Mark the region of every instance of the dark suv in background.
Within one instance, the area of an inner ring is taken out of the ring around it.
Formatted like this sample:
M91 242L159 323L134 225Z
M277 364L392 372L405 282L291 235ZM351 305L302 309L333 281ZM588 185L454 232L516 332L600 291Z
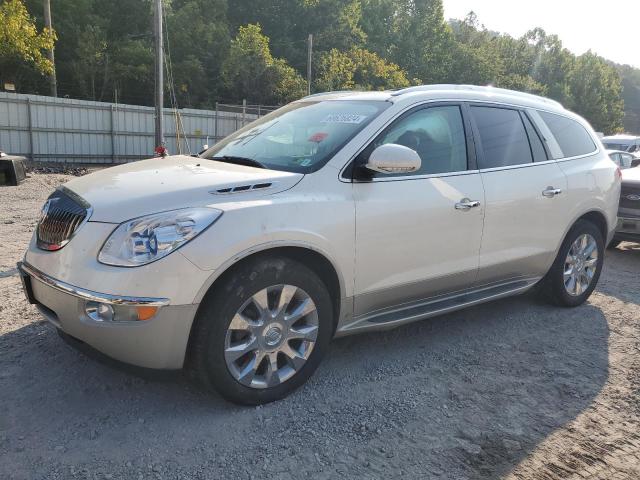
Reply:
M619 218L615 236L610 245L611 249L623 241L640 242L640 168L631 168L622 171L622 185L618 216Z

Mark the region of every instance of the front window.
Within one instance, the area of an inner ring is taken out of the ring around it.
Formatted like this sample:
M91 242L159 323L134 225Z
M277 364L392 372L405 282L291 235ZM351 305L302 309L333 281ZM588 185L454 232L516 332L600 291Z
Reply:
M370 101L324 100L291 103L255 121L224 139L203 153L202 157L208 159L225 158L232 162L235 157L253 160L270 169L304 173L308 173L318 170L326 163L350 140L385 109L391 104L383 101Z
M364 164L374 149L385 144L395 144L407 147L415 151L421 159L421 168L411 174L403 173L394 174L374 172L366 172L373 177L382 177L416 175L427 175L463 171L467 170L467 153L465 132L460 107L456 105L446 105L421 108L402 117L385 130L378 138L363 151L359 158L358 164Z

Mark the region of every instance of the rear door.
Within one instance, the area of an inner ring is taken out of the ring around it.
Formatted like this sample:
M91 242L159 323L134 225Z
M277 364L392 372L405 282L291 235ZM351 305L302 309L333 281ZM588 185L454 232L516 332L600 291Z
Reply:
M479 261L478 284L483 285L539 277L545 274L553 260L559 239L563 236L567 225L568 210L566 200L567 179L542 142L540 135L527 113L517 108L488 104L471 104L470 109L476 143L478 147L478 161L485 192L485 214L483 235Z

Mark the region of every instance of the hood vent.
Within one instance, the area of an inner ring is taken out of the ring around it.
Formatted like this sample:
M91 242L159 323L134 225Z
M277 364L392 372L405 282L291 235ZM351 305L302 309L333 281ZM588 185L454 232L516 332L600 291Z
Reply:
M228 187L217 189L209 193L216 194L226 194L239 193L258 190L263 190L271 188L274 185L271 181L266 183L251 184L245 185L240 185L232 187Z

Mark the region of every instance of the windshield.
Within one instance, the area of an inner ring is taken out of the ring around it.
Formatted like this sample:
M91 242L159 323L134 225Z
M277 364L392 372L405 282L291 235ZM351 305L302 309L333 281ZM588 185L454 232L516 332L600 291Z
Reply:
M201 156L207 159L223 158L227 161L233 162L235 157L253 160L270 169L302 173L308 173L318 170L331 159L333 155L385 109L391 105L386 101L369 101L327 100L291 103L255 121L219 142L205 152Z

